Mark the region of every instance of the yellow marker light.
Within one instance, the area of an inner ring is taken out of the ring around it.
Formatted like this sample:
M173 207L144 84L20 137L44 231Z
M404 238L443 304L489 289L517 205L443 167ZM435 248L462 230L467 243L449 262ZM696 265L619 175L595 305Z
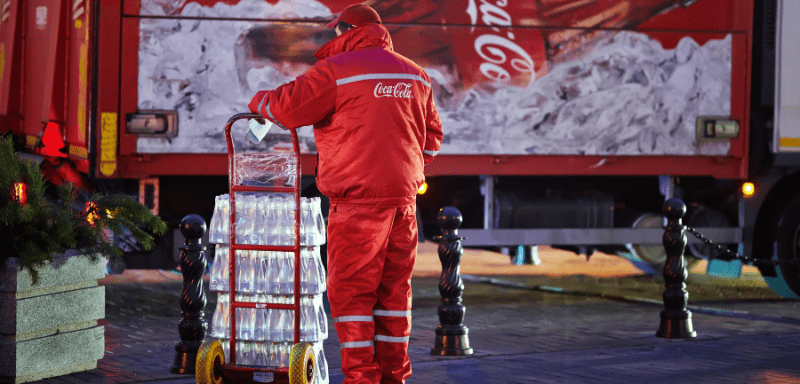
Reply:
M423 182L423 183L419 189L418 190L418 195L422 195L426 193L428 188L428 184L425 182Z
M742 184L742 191L744 198L748 198L752 197L755 193L755 187L753 183L749 182L746 182Z

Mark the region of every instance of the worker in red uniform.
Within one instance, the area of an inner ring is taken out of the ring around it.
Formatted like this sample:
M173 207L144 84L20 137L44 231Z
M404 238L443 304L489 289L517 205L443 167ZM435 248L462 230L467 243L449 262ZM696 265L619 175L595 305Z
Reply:
M261 115L286 130L313 124L318 155L317 186L330 200L328 231L328 294L333 320L341 345L342 370L346 377L343 383L403 383L412 373L407 351L411 325L411 277L416 255L418 236L416 224L416 193L424 181L423 167L438 153L442 139L442 127L435 107L429 75L415 63L394 51L390 36L376 11L369 6L357 4L345 9L328 27L336 29L337 37L323 46L314 56L319 60L313 68L293 81L274 90L258 92L249 105L250 110Z

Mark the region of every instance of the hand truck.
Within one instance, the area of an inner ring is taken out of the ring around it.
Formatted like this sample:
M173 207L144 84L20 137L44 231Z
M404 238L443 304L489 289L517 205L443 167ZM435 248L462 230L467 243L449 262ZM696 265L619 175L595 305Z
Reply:
M236 114L228 120L225 130L228 152L229 192L230 205L229 226L229 272L230 312L230 362L225 362L225 354L221 343L217 339L204 342L199 349L196 364L196 373L197 383L204 384L249 383L273 383L310 384L314 382L317 362L312 343L300 342L301 300L301 277L300 258L301 252L300 229L301 205L300 186L301 174L299 140L295 129L290 129L296 166L293 186L265 186L243 185L244 177L236 177L235 150L231 135L231 128L234 122L243 119L264 119L261 115L250 113ZM260 367L236 365L236 308L277 309L294 311L294 343L291 350L288 367ZM293 193L295 202L294 246L237 244L235 235L236 219L236 192L260 192ZM245 250L293 252L295 257L294 280L294 304L284 304L236 301L236 250Z

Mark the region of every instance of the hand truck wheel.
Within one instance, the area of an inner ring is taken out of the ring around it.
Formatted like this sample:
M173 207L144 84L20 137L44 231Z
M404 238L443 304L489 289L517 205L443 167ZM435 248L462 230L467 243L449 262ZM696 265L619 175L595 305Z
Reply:
M289 377L290 384L313 384L316 374L316 359L312 344L304 342L300 342L292 347L290 358Z
M224 352L221 343L215 340L203 342L199 348L195 368L196 383L201 384L227 384L232 382L222 375L222 367L225 363L224 358Z

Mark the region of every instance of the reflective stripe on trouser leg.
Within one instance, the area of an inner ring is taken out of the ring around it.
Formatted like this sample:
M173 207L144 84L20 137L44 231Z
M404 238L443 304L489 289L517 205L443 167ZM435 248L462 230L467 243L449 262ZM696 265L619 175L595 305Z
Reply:
M373 312L375 320L375 354L381 368L382 378L381 383L403 383L411 374L411 366L407 351L411 327L411 277L416 257L417 243L417 233L415 205L396 208L394 222L388 240L383 275L378 291L378 301Z
M344 383L377 383L380 378L380 374L376 367L377 363L374 357L374 341L370 340L368 336L370 332L374 332L374 324L372 316L357 316L344 316L333 319L334 325L339 336L340 340L342 364L342 370L346 377ZM348 366L345 368L345 360Z
M342 370L345 376L344 384L367 383L378 383L381 377L380 368L374 354L374 348L362 342L374 342L375 330L373 321L344 321L353 317L371 316L378 299L378 290L383 271L386 252L386 246L394 218L394 208L332 204L330 208L328 230L328 298L331 305L331 312L339 340L341 344Z

